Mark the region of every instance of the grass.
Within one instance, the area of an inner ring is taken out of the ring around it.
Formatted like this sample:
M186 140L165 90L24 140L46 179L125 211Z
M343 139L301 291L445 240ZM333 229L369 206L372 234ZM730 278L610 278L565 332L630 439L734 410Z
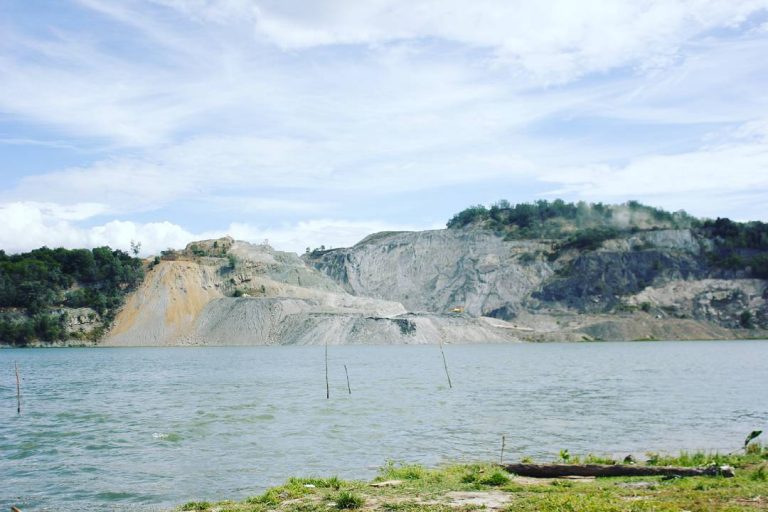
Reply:
M240 502L190 502L176 509L182 511L231 512L332 512L338 510L357 510L368 512L469 512L492 508L507 512L525 511L550 512L639 512L648 511L667 512L684 510L695 511L747 511L768 510L768 449L760 446L745 453L730 455L700 452L682 452L676 455L649 454L649 463L659 465L698 466L713 463L730 465L736 468L736 478L712 476L665 479L660 477L602 478L587 481L558 479L527 479L508 474L495 464L473 464L451 465L432 469L420 465L387 463L372 482L346 481L336 478L291 478L285 484ZM592 455L581 457L570 454L569 462L609 463L614 461ZM460 496L480 497L481 503L461 501ZM501 504L483 503L484 499L504 499Z
M348 491L341 491L337 496L335 500L335 507L340 510L357 509L363 506L365 502L365 499L356 494L354 494Z
M192 501L194 502L189 502L181 506L180 511L204 511L209 509L213 505L206 501Z

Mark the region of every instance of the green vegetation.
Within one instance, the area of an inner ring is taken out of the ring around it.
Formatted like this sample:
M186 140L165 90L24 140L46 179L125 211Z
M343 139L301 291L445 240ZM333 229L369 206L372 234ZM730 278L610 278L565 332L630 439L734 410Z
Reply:
M365 501L362 497L348 491L342 491L335 497L336 508L340 510L351 509L355 509L359 508L364 505Z
M189 248L189 251L195 256L200 257L208 255L208 253L205 249L201 248L196 244L191 244Z
M768 279L768 223L756 221L748 222L736 222L726 218L700 220L682 211L670 212L633 201L618 205L606 205L602 203L570 203L557 199L553 201L541 200L530 203L511 204L506 200L501 200L489 207L482 205L474 205L454 215L446 224L449 229L472 227L491 230L506 239L541 239L556 240L555 251L550 254L550 259L556 259L564 250L573 249L588 251L597 249L605 240L622 237L640 231L659 229L682 229L691 228L700 237L712 241L712 248L708 255L709 262L712 267L726 271L738 271L757 278Z
M183 505L180 510L185 511L205 511L211 507L211 503L204 501L200 501L198 502L189 502Z
M493 469L489 471L487 467L480 465L476 465L472 466L468 466L466 474L461 479L461 483L474 483L483 486L487 486L496 487L505 485L509 483L510 477L508 473L501 469Z
M567 203L560 199L552 201L540 200L530 203L520 203L513 206L507 200L501 200L487 208L483 205L472 206L453 216L447 223L448 228L461 228L472 225L491 230L510 239L536 238L561 239L579 231L587 229L595 229L586 239L618 233L618 230L668 228L684 228L696 226L699 221L683 211L672 213L633 201L620 205L606 205L602 203Z
M0 251L0 341L23 345L34 339L52 341L67 337L66 326L67 318L60 308L92 308L107 324L112 320L116 310L122 303L125 295L143 279L143 270L141 260L119 250L103 247L92 249L51 249L44 247L24 254L6 255L4 251ZM103 331L95 330L91 336L99 336Z
M768 223L756 221L741 223L725 218L718 218L714 220L707 220L702 223L700 231L714 241L715 247L710 256L711 263L721 268L735 270L749 270L752 276L763 279L768 279Z
M754 328L753 317L752 312L745 310L740 314L739 319L740 325L744 328L750 329Z
M600 247L603 242L610 239L617 238L622 234L621 230L611 227L601 227L597 228L586 228L577 232L570 236L557 247L561 250L574 249L581 250L594 250Z
M441 512L498 509L508 512L523 511L551 512L560 511L591 511L595 512L704 510L719 511L765 510L767 504L768 450L753 441L740 455L726 455L684 452L676 456L651 455L651 463L680 466L695 466L713 463L730 465L736 467L736 477L707 476L680 478L646 477L618 477L581 480L516 478L493 464L464 464L432 469L417 465L386 464L372 483L311 478L292 478L285 485L270 489L263 494L240 502L224 501L217 503L191 502L178 509L229 512L265 512L275 510L290 512L331 512L335 510L355 509L389 512ZM609 463L614 461L590 455L581 458L570 453L568 462Z

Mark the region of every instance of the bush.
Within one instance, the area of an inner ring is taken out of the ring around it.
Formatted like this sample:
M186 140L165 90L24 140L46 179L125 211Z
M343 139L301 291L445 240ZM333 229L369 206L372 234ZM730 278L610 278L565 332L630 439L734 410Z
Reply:
M362 507L366 501L362 497L347 491L342 491L337 495L335 500L336 508L340 510L351 509L356 509Z
M749 329L754 328L753 319L753 314L749 311L745 310L739 315L739 320L741 327Z
M483 485L494 486L501 486L509 483L509 478L507 474L500 470L498 470L478 480L478 484L479 483Z
M199 501L197 502L189 502L181 506L181 511L203 511L208 509L213 505L206 501Z
M561 250L569 249L590 250L594 250L600 247L604 241L621 236L621 231L615 228L605 227L601 228L591 228L585 229L568 238L564 243L559 246Z
M553 201L541 200L530 203L520 203L513 205L502 199L488 208L483 205L474 205L454 215L447 223L447 228L461 228L471 224L492 230L500 235L506 233L507 239L524 238L561 238L569 232L579 229L624 226L628 228L646 229L661 228L686 228L698 226L702 223L682 210L673 213L631 201L622 205L605 205L601 203L567 203L559 198Z

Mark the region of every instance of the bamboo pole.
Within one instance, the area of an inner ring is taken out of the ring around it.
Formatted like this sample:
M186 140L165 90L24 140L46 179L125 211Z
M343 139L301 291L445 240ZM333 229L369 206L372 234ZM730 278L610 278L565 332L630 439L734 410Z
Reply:
M21 404L20 383L20 379L19 374L18 365L15 361L14 366L15 364L15 372L17 388L17 413L21 415Z
M442 356L444 367L448 382L449 386L449 388L452 388L451 378L450 377L447 364L445 355L444 353L442 339L439 339L439 345Z
M326 391L326 397L328 400L330 396L329 387L328 366L328 349L327 342L326 340L325 347L325 369Z
M344 366L346 377L348 387L348 391L351 396L351 389L350 385L349 376L346 363Z

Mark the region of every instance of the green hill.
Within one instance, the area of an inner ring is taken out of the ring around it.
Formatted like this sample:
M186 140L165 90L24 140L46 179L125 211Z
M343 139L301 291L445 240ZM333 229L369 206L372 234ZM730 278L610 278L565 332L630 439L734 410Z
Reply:
M98 328L83 336L91 339L98 338L111 321L117 308L123 303L125 295L139 283L143 276L142 261L122 251L106 247L70 250L61 248L53 249L44 247L27 253L8 255L0 249L0 340L18 345L24 345L33 340L52 341L79 336L77 332L68 332L66 327L69 321L66 309L86 309L92 320L99 319Z

